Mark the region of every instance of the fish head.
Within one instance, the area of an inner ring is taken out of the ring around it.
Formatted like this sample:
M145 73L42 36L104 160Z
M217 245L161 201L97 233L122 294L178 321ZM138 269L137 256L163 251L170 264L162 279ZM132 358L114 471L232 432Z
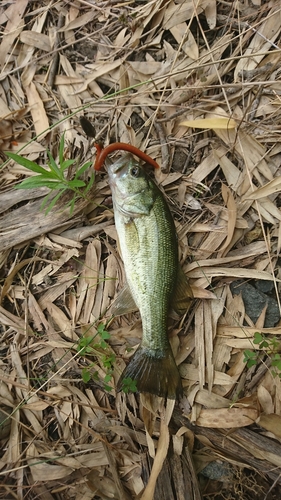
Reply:
M144 215L149 215L155 201L157 188L138 161L134 159L131 155L126 155L106 168L109 176L109 184L111 188L114 206L114 209L129 217L138 217Z

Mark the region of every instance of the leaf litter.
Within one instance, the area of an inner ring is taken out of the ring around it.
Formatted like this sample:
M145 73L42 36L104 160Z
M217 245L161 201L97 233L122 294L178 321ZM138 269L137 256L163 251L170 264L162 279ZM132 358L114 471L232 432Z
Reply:
M281 386L280 372L271 365L271 356L279 354L280 321L265 329L266 308L262 309L255 324L249 315L241 295L233 295L229 286L236 280L272 283L271 294L279 306L280 273L279 269L280 237L280 41L281 11L279 1L228 2L206 1L94 2L32 3L21 0L1 5L0 70L1 223L0 392L1 445L0 466L2 498L84 498L120 499L211 498L253 498L280 498L280 462ZM58 157L60 137L65 134L66 158L80 158L83 162L94 159L96 150L79 125L79 116L87 116L96 130L96 138L106 144L117 141L130 143L146 152L162 166L154 175L164 191L178 227L180 259L196 296L192 309L182 318L170 316L170 340L182 376L185 396L181 404L142 395L115 393L115 384L141 338L141 323L137 312L111 319L108 309L124 282L124 273L116 239L109 187L105 175L99 175L87 198L76 201L72 215L66 206L72 194L67 192L47 216L40 208L46 189L19 191L13 187L32 173L5 157L4 151L16 152L45 167L48 151ZM202 479L206 463L228 462L233 474L220 496L216 493L219 481ZM253 342L258 331L268 339L277 338L276 351L270 353ZM245 360L245 350L256 353L256 363L249 368ZM91 375L86 383L82 373Z

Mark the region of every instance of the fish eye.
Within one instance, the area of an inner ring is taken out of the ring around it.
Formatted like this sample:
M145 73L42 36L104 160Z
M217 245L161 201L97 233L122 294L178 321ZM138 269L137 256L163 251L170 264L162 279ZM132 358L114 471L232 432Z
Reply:
M137 178L139 175L140 170L139 167L135 166L130 169L130 173L133 177Z

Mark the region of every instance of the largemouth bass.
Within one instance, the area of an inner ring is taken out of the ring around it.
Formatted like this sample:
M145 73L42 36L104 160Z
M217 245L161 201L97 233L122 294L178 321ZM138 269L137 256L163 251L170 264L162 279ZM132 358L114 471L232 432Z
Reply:
M138 392L149 393L173 399L177 398L182 392L181 378L170 345L167 332L168 312L174 299L183 294L190 300L192 293L184 274L179 266L177 237L173 219L163 194L137 161L130 156L126 156L107 168L112 195L116 229L118 234L119 244L124 264L127 286L123 292L123 298L127 298L129 308L133 304L139 309L142 321L143 334L142 341L119 380L118 389L122 389L123 380L127 378L134 379ZM179 291L175 288L180 280Z

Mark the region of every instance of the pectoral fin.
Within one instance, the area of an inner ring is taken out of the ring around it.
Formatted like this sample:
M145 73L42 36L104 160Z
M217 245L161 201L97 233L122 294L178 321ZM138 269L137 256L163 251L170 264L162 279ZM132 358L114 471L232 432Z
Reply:
M177 313L181 315L185 313L189 308L193 298L193 293L188 280L181 267L179 265L178 272L177 281L173 297L172 303L172 307Z
M110 309L110 313L116 316L124 315L137 310L138 309L131 294L130 290L127 284L125 284L125 285L121 291L120 291L115 300L114 300Z

